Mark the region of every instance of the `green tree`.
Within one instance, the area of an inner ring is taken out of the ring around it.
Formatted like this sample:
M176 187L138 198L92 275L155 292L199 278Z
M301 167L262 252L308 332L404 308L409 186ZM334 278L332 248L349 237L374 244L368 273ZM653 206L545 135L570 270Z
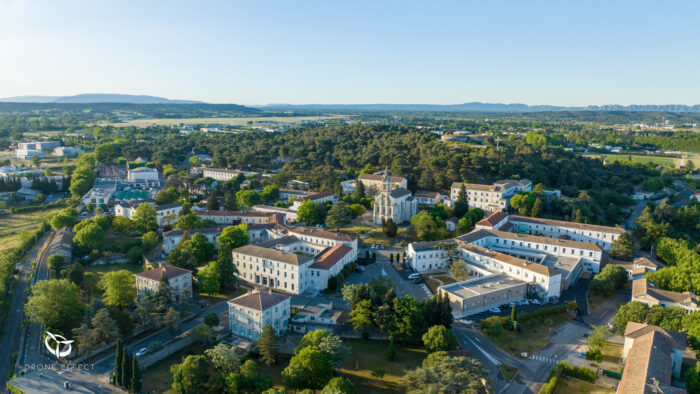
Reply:
M198 272L197 276L199 284L199 289L200 293L213 294L219 293L221 284L220 272L217 261L212 261L203 269Z
M220 373L225 374L233 373L238 371L240 366L240 361L235 347L227 345L223 343L219 343L215 347L205 350L205 354L210 358L213 365Z
M396 237L398 231L398 227L396 223L394 222L392 218L389 218L383 222L382 225L382 230L384 234L388 237L392 237L390 238Z
M454 205L454 209L453 213L455 217L462 218L467 212L469 207L468 202L466 191L464 185L462 185L458 193L458 195Z
M177 219L176 226L177 230L187 230L200 228L204 227L203 221L194 213L191 212L186 214L182 215Z
M215 192L211 192L208 196L207 198L206 209L208 210L212 210L214 211L219 210L220 206L219 201L217 197Z
M173 364L170 368L170 373L173 379L172 388L184 394L195 394L205 392L209 386L211 364L205 356L201 355L190 355L185 358L181 364Z
M97 224L93 222L89 222L83 227L75 233L73 241L80 249L85 250L100 249L104 243L106 238L104 230Z
M612 242L611 249L611 257L618 260L627 261L631 261L634 257L635 252L633 242L631 236L628 232L624 232L619 235L617 239Z
M238 372L229 373L226 377L226 383L227 391L233 393L249 393L270 392L268 391L272 385L272 379L267 376L261 379L257 364L252 360L247 360L240 368Z
M689 393L696 393L700 392L700 362L696 362L695 367L693 368L688 368L685 373L686 375L686 388Z
M342 340L337 336L323 329L318 329L306 333L295 349L295 354L296 354L306 347L312 346L317 348L326 354L334 367L338 368L342 367L344 357L349 352L349 348L343 344Z
M395 301L393 307L393 317L389 329L390 337L396 339L409 342L418 340L426 327L423 305L413 297L405 295Z
M324 353L315 347L311 346L303 349L293 356L290 361L288 366L282 371L282 376L284 384L287 388L296 390L307 389L320 390L332 379L333 369L328 356Z
M132 231L134 224L130 219L120 216L118 216L113 219L111 224L115 231L122 235L129 235Z
M106 305L114 307L123 308L128 307L132 305L136 297L135 279L133 274L127 270L119 270L105 273L100 280L99 285L104 292L102 299Z
M63 227L69 227L75 225L78 221L78 214L75 208L70 207L64 209L60 211L51 218L50 223L51 227L55 230L57 230Z
M587 337L586 341L590 349L596 349L602 352L605 351L608 346L608 341L606 335L608 331L607 327L603 325L599 326L593 326L593 332Z
M308 199L301 202L297 212L297 220L304 223L309 224L313 224L317 223L318 219L318 215L317 208L316 204L311 200Z
M357 394L357 390L354 384L349 380L345 378L341 377L335 377L330 380L326 386L322 389L321 394Z
M449 297L444 293L438 293L433 296L434 297L428 298L424 301L425 319L427 326L441 325L450 329L454 319L452 312L452 308L450 304Z
M52 255L47 259L47 263L51 271L52 275L50 275L54 278L58 278L59 277L59 273L61 269L65 262L65 260L64 256L60 255Z
M429 393L446 393L450 392L461 393L474 393L485 394L492 391L490 384L488 372L480 362L473 358L457 357L450 357L444 350L428 354L421 367L408 371L402 378L402 385L405 391L410 394Z
M132 361L131 380L129 388L131 392L140 393L142 389L142 379L141 372L137 357L132 357Z
M326 228L330 230L338 230L343 227L347 225L351 222L352 218L352 211L347 206L342 204L339 204L332 207L328 212L325 223Z
M160 192L155 196L155 200L156 204L161 205L173 203L178 200L180 196L178 191L174 187L170 187Z
M81 301L79 288L73 283L66 279L52 279L39 281L31 287L31 293L25 306L25 312L31 321L40 323L44 325L48 328L56 329L61 332L68 333L72 328L76 327L83 315L86 306Z
M513 303L511 311L510 319L514 322L517 321L517 304L515 303Z
M645 304L637 301L633 301L621 306L615 316L613 324L619 332L624 332L628 322L632 322L645 323L649 307Z
M358 217L362 215L366 212L366 208L362 205L357 203L350 205L350 209L352 213L352 217L354 218Z
M215 312L210 312L205 316L204 321L204 323L209 326L213 327L217 326L220 322L220 320L218 316Z
M262 332L257 342L257 346L260 353L260 356L263 362L269 366L275 363L277 350L277 343L278 339L275 331L273 327L269 324L264 327Z
M142 235L141 242L143 252L149 252L153 250L157 246L160 241L159 237L157 233L152 231L150 231Z
M124 352L124 345L121 339L122 338L118 338L116 343L115 360L115 366L119 366L114 369L114 383L118 386L122 385L121 365Z
M543 202L541 198L537 197L533 206L531 210L530 215L532 217L536 217L540 216L543 212Z
M355 188L352 195L353 199L354 202L359 203L361 202L364 197L365 199L365 188L361 181L359 181L359 180L355 182Z
M422 336L422 340L427 351L430 352L452 350L457 348L457 340L454 334L444 326L440 325L429 327L431 328Z
M270 202L278 199L280 195L279 187L276 185L266 185L260 194L261 199L265 202Z
M137 231L141 234L157 229L157 213L155 208L149 203L144 202L139 205L135 211L133 219L134 224Z
M242 207L251 207L260 203L261 202L261 198L259 194L253 190L241 190L236 193L236 202L239 208Z
M207 237L200 233L195 233L190 239L185 242L185 247L191 250L196 260L197 264L203 264L212 259L214 255L215 250L215 246L208 241Z
M128 389L131 383L132 379L132 361L134 357L129 351L125 350L124 354L122 358L122 363L120 367L121 371L121 380L122 378L121 386Z
M372 327L372 318L373 314L372 307L372 301L368 299L364 300L361 300L354 305L351 310L350 315L351 316L350 321L352 325L354 330L360 331L367 327Z
M247 231L247 224L241 223L240 225L225 227L221 235L216 238L219 245L219 256L223 255L232 258L231 254L232 250L241 246L247 245L250 241Z

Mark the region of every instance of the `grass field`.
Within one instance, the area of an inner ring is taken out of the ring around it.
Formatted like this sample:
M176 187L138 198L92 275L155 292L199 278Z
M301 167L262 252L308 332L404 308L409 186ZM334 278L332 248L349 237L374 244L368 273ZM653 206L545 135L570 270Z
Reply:
M352 349L344 361L344 368L339 371L341 375L353 381L359 393L370 393L401 392L400 381L406 370L418 367L426 356L425 350L418 347L396 345L397 355L395 361L388 361L385 354L389 341L382 341L351 339L343 340ZM384 374L381 378L373 376L372 372L378 369L383 370Z
M640 155L631 155L632 162L641 163L653 163L657 165L661 165L665 167L671 168L675 167L678 160L677 158L669 157L648 156ZM629 155L623 154L605 154L607 161L617 161L624 162L628 161ZM584 155L588 157L600 158L602 156L599 154Z
M501 374L507 382L511 381L514 378L518 371L518 369L509 365L504 364L500 364L499 367Z
M560 376L557 386L554 392L556 394L585 393L615 393L615 391L606 387L587 382L567 376Z
M545 318L532 320L522 324L522 331L518 333L509 330L504 327L499 336L493 336L488 330L482 331L492 343L510 354L520 355L521 352L525 352L529 355L537 352L549 343L549 337L553 331L568 321L570 318L567 312L557 314L553 314Z
M119 264L92 265L85 267L85 272L91 272L96 273L100 276L105 273L120 270L125 269L133 273L138 273L143 272L143 266L139 264L134 264L123 263Z
M182 124L204 124L215 123L234 125L246 125L250 122L261 121L274 121L282 123L293 122L304 120L329 119L334 118L339 118L344 116L297 116L295 117L253 117L205 118L192 118L176 119L170 118L148 119L141 119L109 124L118 127L124 127L133 126L142 128L154 125L165 125L176 126Z
M41 223L43 219L49 218L63 208L53 208L51 209L41 210L29 212L13 213L8 212L0 215L0 231L20 228L29 225Z

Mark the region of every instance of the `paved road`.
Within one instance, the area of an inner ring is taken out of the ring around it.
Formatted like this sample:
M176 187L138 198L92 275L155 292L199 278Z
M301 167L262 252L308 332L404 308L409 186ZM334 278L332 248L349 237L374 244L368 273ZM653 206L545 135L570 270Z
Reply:
M24 348L20 350L19 358L20 362L20 366L27 364L49 364L55 362L42 356L41 349L43 346L43 325L36 323L28 323L25 330L25 337ZM37 257L37 263L34 283L43 280L48 280L50 277L50 270L47 263L48 255L46 254Z
M228 319L227 312L228 310L227 301L223 301L209 307L192 319L182 323L180 330L177 334L190 330L202 324L204 317L210 312L216 312L224 326L228 326ZM147 339L142 340L129 344L128 347L133 353L143 348L147 348L149 344L157 341L164 343L173 337L167 330ZM114 354L113 354L95 363L92 373L98 375L105 375L114 369Z
M9 312L6 320L6 324L0 345L0 378L0 387L5 387L6 378L14 368L13 359L9 356L18 350L21 334L21 324L24 319L24 305L26 301L25 291L31 284L30 278L31 272L31 263L36 257L39 250L50 234L43 237L29 253L23 265L18 267L20 274L12 300Z

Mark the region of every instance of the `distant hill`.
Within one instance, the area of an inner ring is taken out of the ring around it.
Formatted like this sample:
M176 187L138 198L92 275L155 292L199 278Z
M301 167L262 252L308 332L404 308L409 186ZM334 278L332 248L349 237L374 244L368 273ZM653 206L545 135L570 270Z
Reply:
M666 112L683 112L700 113L700 105L632 105L628 106L616 105L573 107L542 105L532 106L524 104L513 104L491 103L472 102L463 104L445 105L417 104L312 104L305 105L273 104L256 107L268 110L310 110L333 111L409 111L442 112L472 112L495 113L514 113L560 111L643 111Z
M205 102L189 100L173 100L161 97L144 95L108 94L81 94L70 96L21 96L5 98L0 98L0 102L37 103L77 103L81 104L96 103L118 103L141 104L203 104Z

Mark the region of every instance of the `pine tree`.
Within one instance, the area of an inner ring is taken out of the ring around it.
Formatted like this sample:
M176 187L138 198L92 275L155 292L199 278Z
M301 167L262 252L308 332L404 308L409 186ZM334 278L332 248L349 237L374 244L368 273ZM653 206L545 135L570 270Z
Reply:
M211 210L215 211L220 209L218 198L216 196L215 192L213 192L207 197L207 201L206 206L207 210Z
M458 194L457 199L455 202L454 211L454 215L459 218L463 217L467 213L469 206L465 188L463 184Z
M114 377L114 381L115 385L120 386L122 382L121 377L122 377L121 372L121 367L123 355L123 344L121 339L118 339L116 346L115 360Z
M142 383L141 372L138 361L137 357L132 357L132 361L131 380L129 388L132 392L136 393L140 393L142 388Z

